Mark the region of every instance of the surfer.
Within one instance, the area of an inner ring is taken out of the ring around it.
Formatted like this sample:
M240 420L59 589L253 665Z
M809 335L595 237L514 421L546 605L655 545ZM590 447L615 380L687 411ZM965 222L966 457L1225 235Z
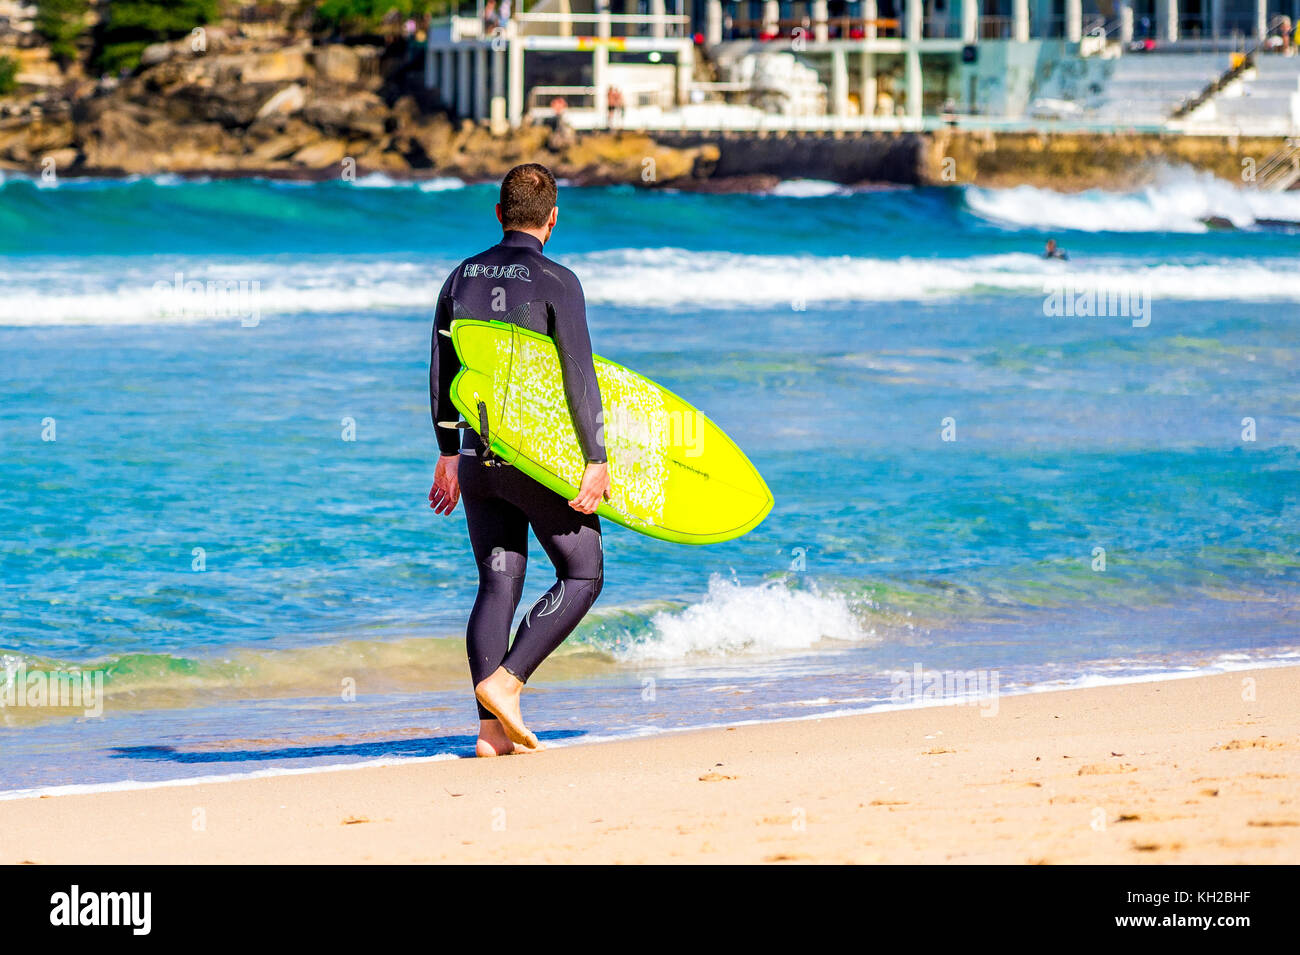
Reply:
M1068 255L1064 250L1058 247L1055 238L1048 238L1043 257L1046 259L1055 259L1068 261Z
M444 281L437 303L430 360L430 405L440 453L428 502L437 514L450 514L463 495L469 536L480 583L467 628L467 649L480 722L476 754L489 757L541 747L523 721L520 706L522 688L539 665L568 637L598 597L603 584L602 524L594 512L610 488L601 425L601 401L593 360L581 285L574 274L541 253L558 220L556 182L548 168L531 162L514 168L503 178L496 214L504 233L498 244L461 262ZM447 333L454 318L494 319L519 325L554 338L559 353L567 402L586 465L578 495L570 502L513 468L496 463L476 432L456 427L457 412L450 398L450 385L461 365ZM557 581L525 615L511 645L510 627L522 594L530 525L554 567Z

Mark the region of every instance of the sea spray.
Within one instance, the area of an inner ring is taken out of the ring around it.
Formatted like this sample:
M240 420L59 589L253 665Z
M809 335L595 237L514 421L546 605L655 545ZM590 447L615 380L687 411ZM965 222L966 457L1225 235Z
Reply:
M1056 229L1087 232L1175 232L1198 233L1207 231L1206 219L1215 218L1227 220L1239 228L1249 228L1259 219L1300 221L1300 194L1271 193L1226 182L1208 173L1179 169L1166 170L1149 186L1129 192L1113 192L1096 189L1075 193L1066 193L1030 186L999 189L968 187L963 195L968 208L977 215L1008 228Z
M873 638L863 627L848 600L840 594L821 592L814 584L796 590L780 579L750 586L714 574L710 580L706 598L680 611L655 613L647 638L617 650L615 656L620 662L669 661L696 655L724 656L807 650L824 641L865 643Z

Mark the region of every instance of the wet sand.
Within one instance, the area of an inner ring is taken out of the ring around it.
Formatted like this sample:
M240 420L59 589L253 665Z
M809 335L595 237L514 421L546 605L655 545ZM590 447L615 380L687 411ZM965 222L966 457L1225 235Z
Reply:
M629 741L574 745L524 757L429 762L135 790L0 801L0 861L7 863L215 862L220 863L456 862L1023 863L1300 863L1300 666L1001 698L995 717L974 706L949 706L675 733Z

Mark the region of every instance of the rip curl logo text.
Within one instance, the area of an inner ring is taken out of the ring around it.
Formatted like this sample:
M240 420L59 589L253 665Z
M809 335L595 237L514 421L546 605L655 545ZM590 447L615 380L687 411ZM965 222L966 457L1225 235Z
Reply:
M464 266L463 276L467 278L484 277L494 279L519 279L526 282L531 282L528 267L523 265L488 265L471 263Z

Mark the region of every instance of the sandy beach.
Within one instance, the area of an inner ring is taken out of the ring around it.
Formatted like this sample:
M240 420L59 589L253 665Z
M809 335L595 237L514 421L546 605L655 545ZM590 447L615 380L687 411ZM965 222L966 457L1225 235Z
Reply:
M568 746L533 755L486 760L437 761L126 791L0 801L0 860L6 863L679 862L722 863L1300 863L1300 667L1285 667L1190 678L1003 697L994 717L975 706L950 706L667 734L638 740Z

